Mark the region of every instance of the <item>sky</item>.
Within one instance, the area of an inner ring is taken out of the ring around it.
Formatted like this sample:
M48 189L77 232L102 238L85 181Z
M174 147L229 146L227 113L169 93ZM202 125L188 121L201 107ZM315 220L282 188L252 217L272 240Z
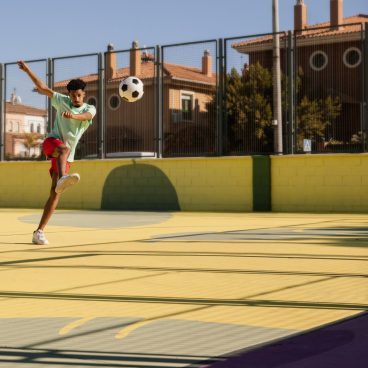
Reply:
M109 43L114 45L115 50L126 50L131 47L132 41L137 40L140 47L147 47L205 40L253 35L272 32L272 0L142 0L136 1L112 0L0 0L0 63L6 64L5 71L6 80L5 99L9 100L14 89L24 104L42 107L46 106L46 97L33 92L33 83L20 71L15 62L20 59L28 61L105 52ZM89 57L60 59L55 62L54 79L60 80L78 77L97 72L98 60L96 55ZM216 55L216 45L213 41L203 44L165 48L165 62L169 62L200 67L204 49L208 49L212 55ZM315 24L328 21L330 0L304 0L308 10L308 24ZM294 6L297 0L279 0L279 17L280 31L286 31L293 28ZM368 0L344 0L344 17L363 13L368 14ZM227 65L240 70L247 61L244 55L233 50L229 41L227 49ZM46 78L46 61L39 61L31 64L32 70L45 81ZM129 64L129 53L117 53L126 61L118 61L118 68Z
M30 60L107 51L107 43L112 43L117 51L130 48L132 41L136 39L141 47L219 38L232 37L272 32L272 0L142 0L136 1L112 0L0 0L1 15L0 30L0 63L14 62L19 59ZM305 0L308 10L308 24L314 24L329 20L329 0ZM288 30L293 28L293 7L296 0L279 0L279 14L280 30ZM361 13L368 14L368 0L344 0L344 15L349 16Z

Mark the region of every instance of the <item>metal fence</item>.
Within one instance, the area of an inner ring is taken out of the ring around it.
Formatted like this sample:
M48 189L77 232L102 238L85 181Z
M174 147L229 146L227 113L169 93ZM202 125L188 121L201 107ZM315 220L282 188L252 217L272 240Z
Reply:
M295 147L297 152L303 152L303 141L306 137L311 140L313 152L360 152L365 151L365 138L366 125L364 121L364 106L366 98L364 91L364 82L368 71L363 67L367 57L364 42L364 31L363 24L351 24L333 28L321 27L308 29L308 34L298 33L294 34L295 56ZM343 31L342 36L335 36L339 31ZM311 37L315 34L321 35L318 37Z
M212 156L218 154L218 127L217 110L218 100L217 96L218 86L217 40L162 46L162 103L163 139L163 156L167 157L178 156Z
M224 127L224 154L229 155L268 154L273 153L274 145L273 108L273 94L272 73L273 63L272 34L258 35L224 39L224 91L223 95ZM287 61L288 40L287 34L279 33L280 41L281 61L280 66L284 81L288 74ZM286 88L284 88L282 97L283 115L283 121L286 122L286 107L287 97Z
M272 64L273 60L272 42L274 34L267 34L140 48L135 41L130 49L116 51L110 44L106 52L28 61L35 73L47 82L50 88L66 94L66 83L73 78L80 78L86 81L86 102L96 106L97 112L92 125L82 137L76 151L76 159L86 159L128 157L171 157L272 154L274 149ZM368 29L366 22L335 27L311 28L300 31L279 33L280 43L282 97L283 154L351 152L367 152L368 86ZM35 92L33 84L14 63L0 64L0 160L42 159L42 140L53 127L54 114L49 100ZM142 99L133 104L120 99L118 86L129 75L135 75L143 81L145 91Z
M140 49L135 44L133 49L121 51L115 51L111 48L104 54L105 62L105 82L104 86L105 96L104 102L105 124L104 143L105 157L109 158L116 157L155 156L156 118L155 90L156 86L156 51L154 47ZM135 75L143 80L145 88L143 98L134 103L129 103L121 99L119 95L119 85L122 80L131 75Z

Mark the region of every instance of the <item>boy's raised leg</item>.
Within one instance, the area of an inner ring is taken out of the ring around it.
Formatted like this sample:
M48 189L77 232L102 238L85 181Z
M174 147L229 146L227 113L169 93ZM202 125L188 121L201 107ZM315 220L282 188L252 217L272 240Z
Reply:
M67 159L69 155L70 151L66 146L58 146L54 153L54 158L57 154L57 163L59 175L59 179L56 184L55 192L59 194L63 193L66 189L80 181L80 176L76 173L69 175L66 174L66 169Z

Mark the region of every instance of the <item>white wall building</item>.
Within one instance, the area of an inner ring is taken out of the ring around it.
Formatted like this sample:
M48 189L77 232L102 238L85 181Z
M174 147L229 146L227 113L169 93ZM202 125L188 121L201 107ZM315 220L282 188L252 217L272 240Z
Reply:
M41 153L41 147L43 139L47 131L47 110L32 106L22 104L21 98L16 95L15 89L11 96L10 101L6 101L5 108L5 151L7 155L22 157L26 157L39 156Z

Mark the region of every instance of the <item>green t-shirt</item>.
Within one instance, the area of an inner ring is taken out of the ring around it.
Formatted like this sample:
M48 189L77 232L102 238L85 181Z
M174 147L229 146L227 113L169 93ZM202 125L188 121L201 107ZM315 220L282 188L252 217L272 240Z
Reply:
M73 162L74 160L75 150L79 140L88 127L92 124L92 120L79 121L74 119L63 118L61 113L69 111L74 114L79 114L87 112L91 113L93 119L96 113L96 109L93 105L89 105L85 103L80 107L73 106L71 100L68 96L56 92L55 91L51 100L52 105L56 110L56 115L53 129L46 137L53 137L59 139L64 142L66 146L71 150L67 162Z

